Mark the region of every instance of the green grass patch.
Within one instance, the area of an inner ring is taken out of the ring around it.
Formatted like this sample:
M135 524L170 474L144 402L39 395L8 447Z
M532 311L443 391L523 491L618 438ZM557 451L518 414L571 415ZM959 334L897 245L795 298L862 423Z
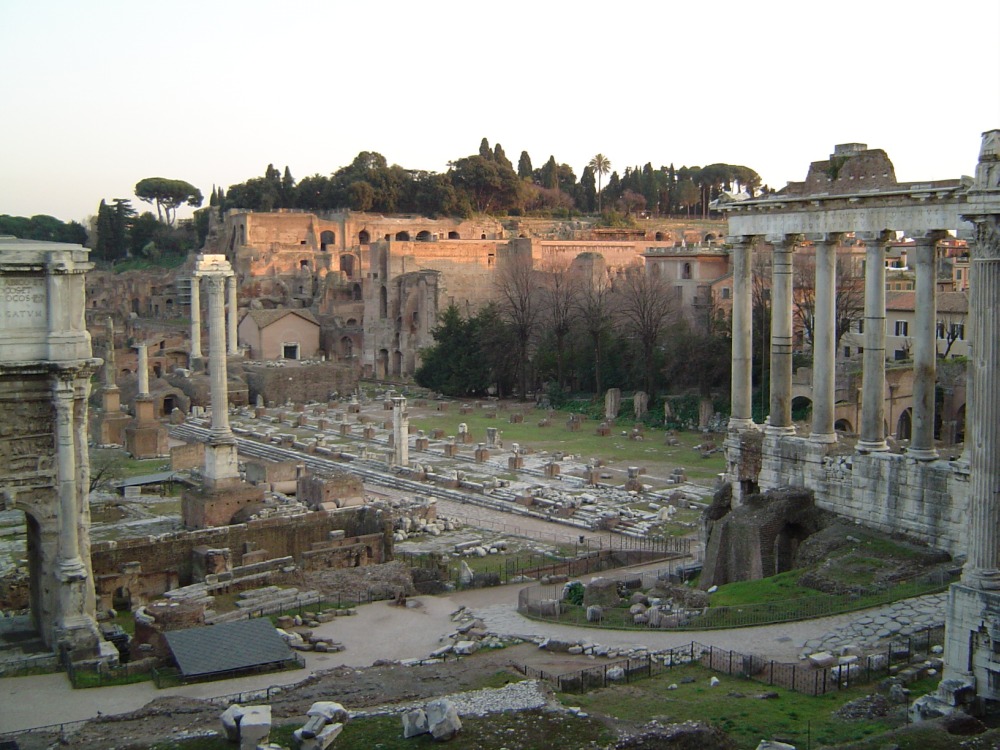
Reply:
M563 704L581 707L589 713L602 714L624 721L642 723L655 719L664 723L698 719L720 727L732 736L740 748L750 750L757 747L761 739L781 740L802 748L859 740L892 729L891 720L845 721L832 715L843 704L869 693L871 688L854 688L817 697L813 697L743 679L715 673L701 667L690 665L677 667L661 675L624 686L602 689L581 695L576 694L559 696ZM767 692L777 693L777 699L762 699L755 696ZM718 677L720 684L715 688L708 686L712 676ZM685 677L693 678L695 682L681 683ZM670 684L677 684L677 689L669 690Z
M711 606L739 606L804 597L816 596L818 592L814 589L798 585L798 580L804 572L803 570L793 570L763 579L737 582L720 586L718 590L711 595Z

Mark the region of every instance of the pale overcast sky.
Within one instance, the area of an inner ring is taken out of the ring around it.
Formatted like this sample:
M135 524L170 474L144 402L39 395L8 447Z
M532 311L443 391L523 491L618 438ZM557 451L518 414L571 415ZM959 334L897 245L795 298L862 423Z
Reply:
M132 197L135 182L150 175L188 180L204 192L261 175L269 161L298 179L314 173L330 174L366 149L404 167L444 172L449 161L477 151L482 136L501 144L512 162L526 149L537 168L552 154L579 174L594 153L603 152L617 171L636 164L691 166L723 161L753 167L771 187L804 178L810 161L828 157L836 143L859 142L888 151L900 180L943 179L973 173L982 131L1000 127L1000 4L995 0L744 1L492 2L295 1L0 0L0 215L50 214L64 220L84 220L103 198Z

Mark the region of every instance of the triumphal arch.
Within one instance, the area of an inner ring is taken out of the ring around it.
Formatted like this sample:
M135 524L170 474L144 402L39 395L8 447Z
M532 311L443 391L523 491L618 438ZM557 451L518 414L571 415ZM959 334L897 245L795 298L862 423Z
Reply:
M33 624L46 645L76 661L100 656L101 643L95 618L95 593L90 557L88 492L89 478L87 408L91 376L101 361L92 357L91 340L85 326L85 272L93 267L83 246L0 237L0 497L4 508L24 511L27 528L27 554L30 572L30 602Z
M950 590L944 676L938 700L950 706L1000 701L1000 342L994 318L1000 308L1000 129L984 132L975 176L939 182L897 183L885 153L859 144L840 145L827 161L813 163L805 183L793 183L781 193L727 205L733 273L732 415L727 438L728 475L737 505L747 492L789 486L812 488L818 505L873 527L906 533L965 557L962 579ZM971 334L965 451L956 457L939 456L934 441L935 424L937 245L949 232L968 239L970 256L969 319ZM839 439L834 427L835 248L850 233L866 242L862 407L859 441L850 455L835 449ZM916 299L913 338L914 393L911 441L902 453L889 450L885 435L886 367L886 247L899 230L916 239ZM815 322L812 425L809 436L797 435L791 419L793 270L795 249L808 239L815 247ZM770 412L764 424L755 424L751 413L752 257L762 242L772 246Z

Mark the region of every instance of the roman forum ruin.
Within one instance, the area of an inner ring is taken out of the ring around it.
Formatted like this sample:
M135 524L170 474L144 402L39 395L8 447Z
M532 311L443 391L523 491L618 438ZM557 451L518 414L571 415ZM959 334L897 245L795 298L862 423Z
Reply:
M794 184L778 195L726 205L734 274L732 376L732 411L727 441L728 474L736 506L751 492L789 486L813 489L818 505L868 526L915 537L967 558L961 581L951 587L947 623L946 670L938 698L950 704L1000 700L1000 495L1000 349L995 332L985 323L1000 303L1000 129L984 132L975 177L941 182L897 184L885 154L855 143L839 146L829 161L814 163L805 183ZM934 445L935 399L936 246L950 231L968 239L971 253L970 320L972 331L967 449L962 457L939 457ZM851 456L835 450L838 440L833 421L834 250L849 232L862 235L867 245L861 438ZM912 440L903 453L890 452L885 439L885 245L900 229L916 239L916 326L913 332L915 377ZM791 420L792 380L792 269L795 247L807 239L816 244L816 326L811 434L797 437ZM751 412L751 267L755 247L763 241L773 245L770 412L765 424L754 424Z

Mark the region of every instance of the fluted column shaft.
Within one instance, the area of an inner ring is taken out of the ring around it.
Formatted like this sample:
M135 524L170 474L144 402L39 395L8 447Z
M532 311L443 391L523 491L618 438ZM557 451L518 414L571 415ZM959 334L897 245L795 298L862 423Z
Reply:
M753 425L752 410L752 295L751 274L754 237L732 237L733 279L731 389L731 410L730 429L744 429Z
M873 452L888 450L885 435L885 400L886 290L885 245L891 235L887 231L866 242L863 377L861 425L860 439L857 446L859 450Z
M831 234L816 243L814 297L815 314L813 333L813 398L811 439L817 442L832 443L837 441L834 425L836 334L836 268L837 248L843 236L839 234Z
M228 311L227 320L228 345L227 354L234 355L238 353L237 330L237 288L235 275L227 278L226 286L227 288L227 304Z
M791 416L792 349L792 254L799 239L797 235L788 235L773 244L771 306L771 337L770 408L767 431L773 434L794 434Z
M200 358L203 356L201 348L201 318L200 285L201 278L196 275L191 277L191 334L190 359Z
M970 263L972 270L969 310L972 317L972 350L970 362L975 398L975 409L967 413L966 440L970 447L970 493L968 526L970 530L967 562L962 577L966 583L992 589L1000 589L1000 538L1000 438L1000 339L993 328L976 316L990 314L1000 308L1000 247L981 247L982 252L989 252L992 257L973 257ZM996 217L992 217L994 234L998 237Z
M228 418L228 397L225 318L223 293L224 277L218 276L207 277L209 293L209 321L212 421L211 433L213 442L233 442Z
M941 236L937 233L930 233L916 240L915 262L916 270L916 289L913 340L914 374L912 432L908 455L921 460L930 460L937 457L934 442L936 367L936 266L935 247Z

